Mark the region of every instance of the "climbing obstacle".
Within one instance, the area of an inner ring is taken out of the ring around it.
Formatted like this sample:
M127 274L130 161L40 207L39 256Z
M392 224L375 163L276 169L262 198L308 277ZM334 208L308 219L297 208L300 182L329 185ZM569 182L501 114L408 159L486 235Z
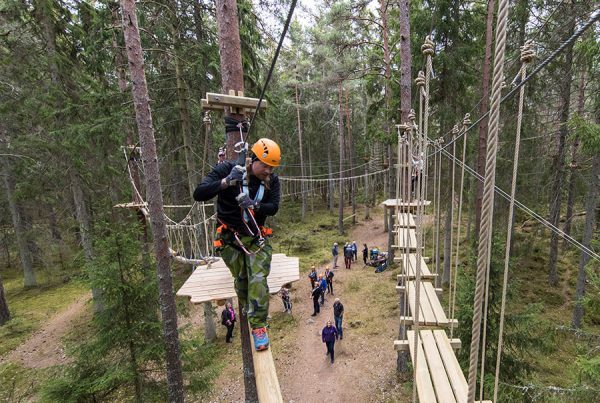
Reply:
M433 274L429 269L425 260L422 256L419 258L420 262L420 265L417 265L417 255L413 253L403 254L399 256L394 258L394 262L401 264L402 269L402 273L397 276L398 280L408 279L408 280L416 278L416 273L417 269L420 269L421 279L428 280L435 279L437 276L437 274Z
M390 209L395 209L397 208L404 211L408 210L412 213L416 211L419 206L427 207L431 205L431 201L425 200L420 203L415 200L406 202L400 199L386 199L382 204L383 207Z
M416 296L416 287L420 285L419 299L418 303L419 307L419 324L423 326L442 327L446 327L452 324L456 326L458 321L448 319L444 311L437 294L441 294L442 289L435 289L432 283L427 281L422 281L419 283L413 280L406 282L405 286L396 286L397 291L407 293L409 311L412 316L400 318L409 324L414 324L414 312L416 312L417 301Z
M409 213L398 213L396 216L396 221L394 225L395 228L416 228L416 225L415 220L413 214Z
M190 302L195 304L212 301L221 301L226 299L235 297L234 280L229 270L222 259L219 259L208 266L198 267L177 292L177 296L186 296L190 298ZM275 294L285 285L299 280L299 257L289 257L283 254L273 254L270 273L267 279L270 294Z
M410 252L416 251L417 247L417 241L415 229L407 228L402 228L393 231L395 234L395 244L391 247L399 249L403 252L407 250Z

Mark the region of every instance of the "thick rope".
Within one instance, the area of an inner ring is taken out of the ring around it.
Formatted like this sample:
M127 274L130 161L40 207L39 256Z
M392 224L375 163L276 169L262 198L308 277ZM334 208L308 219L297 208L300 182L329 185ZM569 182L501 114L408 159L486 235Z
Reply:
M426 59L425 82L425 103L424 118L422 130L423 139L427 142L429 133L428 128L430 108L429 109L430 95L430 78L431 78L433 69L432 64L432 58L434 54L434 44L430 36L427 36L421 48L422 53L425 55ZM427 181L425 187L425 201L427 198ZM428 155L426 148L424 151L424 158L426 159ZM428 178L428 171L427 169L425 178ZM423 166L427 167L427 163Z
M474 301L468 384L468 402L474 401L475 395L481 325L484 284L484 278L489 271L493 213L496 159L498 140L501 88L504 76L504 63L506 39L506 30L509 0L499 0L498 17L496 31L493 80L487 146L484 187L478 250L477 271Z
M462 160L463 164L461 170L460 189L459 196L457 225L456 246L454 270L453 284L454 291L452 298L450 310L451 317L450 332L450 337L453 337L454 320L455 316L456 296L459 263L460 241L461 231L462 215L464 179L464 164L466 156L467 140L467 136L465 133L463 140ZM463 131L466 131L467 126L470 124L470 114L466 114L463 120Z
M505 313L507 288L510 257L510 247L512 240L514 206L515 204L516 183L518 172L518 167L520 147L524 97L524 87L520 87L519 98L516 133L512 175L507 231L507 236L505 248L505 255L501 306L499 327L497 357L496 362L493 401L497 401L499 377L500 368L503 344L503 337ZM526 67L533 59L535 55L531 41L527 41L521 48L521 59L522 63L521 70L521 80L525 79L526 75Z

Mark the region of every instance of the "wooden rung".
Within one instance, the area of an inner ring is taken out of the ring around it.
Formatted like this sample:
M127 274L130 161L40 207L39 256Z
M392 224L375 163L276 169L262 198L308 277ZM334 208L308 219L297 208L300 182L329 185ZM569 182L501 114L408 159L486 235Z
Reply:
M458 320L456 319L448 319L447 322L441 323L438 325L424 325L423 322L423 317L420 316L420 326L426 326L431 328L448 327L449 327L451 323L453 323L453 327L456 328L458 327ZM401 316L400 319L401 323L403 320L407 326L412 326L414 325L414 321L412 316Z
M398 293L403 292L405 292L406 288L403 286L398 285L397 284L396 289ZM437 295L442 295L443 291L443 289L441 288L436 288L434 289ZM398 275L398 279L404 278L404 275ZM434 276L433 274L432 276Z
M394 340L394 349L397 351L408 351L409 347L410 340ZM452 339L449 339L450 344L453 349L458 350L462 348L462 343L460 339L456 338Z
M128 203L118 204L112 207L117 208L123 208L134 209L138 209L142 207L146 207L148 206L147 203L138 203L130 202L132 203Z
M206 93L206 99L209 105L220 106L224 106L240 108L255 108L258 104L259 98L251 98L242 96L238 96L225 94L211 93ZM267 101L263 99L261 102L261 109L267 108Z
M255 383L257 389L258 399L260 403L283 403L279 382L277 376L276 370L272 355L272 345L269 349L261 351L256 351L254 344L252 335L250 334L251 345L254 368Z

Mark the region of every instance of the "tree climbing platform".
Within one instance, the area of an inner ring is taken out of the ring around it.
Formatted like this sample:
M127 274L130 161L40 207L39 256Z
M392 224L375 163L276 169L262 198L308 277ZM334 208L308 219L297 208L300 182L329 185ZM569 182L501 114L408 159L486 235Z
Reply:
M229 270L221 258L207 266L198 267L177 292L177 296L189 296L191 303L201 303L211 301L217 301L235 297L234 280ZM273 254L270 273L267 279L270 293L275 294L285 285L299 280L299 257L289 257L284 254Z
M405 228L401 228L394 231L396 235L394 239L396 243L391 247L395 248L399 248L402 253L406 250L410 252L417 250L417 241L415 229Z
M401 274L398 275L398 281L404 278L411 279L416 279L417 262L418 258L416 254L412 253L407 254L402 254L398 257L394 257L394 262L400 263L403 269ZM438 274L432 274L427 265L424 258L420 255L420 263L421 279L428 280L434 279Z
M432 283L427 281L420 281L419 304L419 324L424 326L441 327L449 326L453 322L455 327L457 324L456 320L452 321L448 319L438 298L437 293L441 293L441 289L435 289ZM412 315L403 319L410 323L414 323L414 314L416 311L417 302L416 297L416 288L419 283L412 280L406 282L406 286L396 286L397 292L406 292L408 297L409 312Z
M416 225L413 214L409 213L399 213L396 217L396 221L394 225L395 228L416 228Z
M406 202L400 199L387 199L381 204L387 208L396 208L408 210L412 212L416 211L419 204L416 200ZM431 205L431 201L426 200L421 203L425 207Z

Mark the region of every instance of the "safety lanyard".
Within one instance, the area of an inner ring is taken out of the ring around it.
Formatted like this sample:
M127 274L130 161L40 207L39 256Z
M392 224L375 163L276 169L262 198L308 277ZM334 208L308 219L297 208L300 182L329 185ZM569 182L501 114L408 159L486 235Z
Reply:
M257 203L261 202L264 195L264 182L261 181L261 183L257 191L253 200ZM248 184L246 179L244 180L242 189L244 193L250 197ZM244 211L244 220L247 221L250 219L248 215L247 211Z

